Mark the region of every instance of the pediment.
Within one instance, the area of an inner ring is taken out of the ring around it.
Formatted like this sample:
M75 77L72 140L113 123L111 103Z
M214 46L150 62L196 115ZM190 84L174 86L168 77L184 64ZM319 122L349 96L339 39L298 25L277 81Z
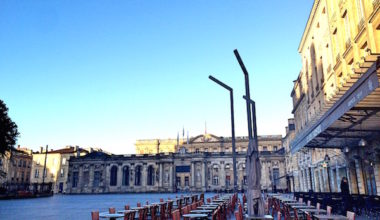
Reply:
M217 137L217 136L210 134L201 134L203 135L199 135L195 137L190 140L190 143L197 143L214 142L219 142L223 139L221 137Z

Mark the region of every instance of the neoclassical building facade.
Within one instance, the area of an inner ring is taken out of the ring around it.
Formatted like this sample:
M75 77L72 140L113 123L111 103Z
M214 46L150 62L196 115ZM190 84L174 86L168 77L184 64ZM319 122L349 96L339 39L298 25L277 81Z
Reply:
M125 155L112 155L101 152L93 152L81 157L71 157L69 165L68 184L67 193L114 193L137 192L164 192L187 191L216 191L233 190L233 175L232 152L221 148L219 146L227 147L230 139L224 139L222 144L220 138L213 135L201 135L191 139L193 140L189 144L178 147L178 152L172 153L147 154ZM262 189L271 191L275 184L277 189L286 190L285 171L285 161L284 152L281 148L281 136L267 136L263 139L279 148L275 151L261 151L260 159L262 163ZM246 175L245 166L246 155L244 151L239 151L236 156L237 160L237 183L240 190L245 188ZM218 149L211 151L199 150L200 147L209 146L209 149ZM248 145L248 141L244 138L241 139L240 145ZM265 145L266 149L272 149L274 146Z
M294 176L293 191L339 192L342 177L348 177L351 193L357 194L380 195L380 64L380 0L343 0L337 1L315 0L298 49L302 60L302 68L295 81L291 95L293 102L293 109L295 130L288 133L287 142L287 157L293 166L288 166L287 174Z

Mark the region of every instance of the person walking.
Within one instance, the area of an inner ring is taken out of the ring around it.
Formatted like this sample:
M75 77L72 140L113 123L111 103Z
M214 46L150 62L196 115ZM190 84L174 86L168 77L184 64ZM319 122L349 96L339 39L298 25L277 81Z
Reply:
M350 210L352 210L351 198L350 195L348 181L346 177L343 177L341 181L340 187L342 196L342 201L344 205L343 206L342 215L346 215L346 212Z

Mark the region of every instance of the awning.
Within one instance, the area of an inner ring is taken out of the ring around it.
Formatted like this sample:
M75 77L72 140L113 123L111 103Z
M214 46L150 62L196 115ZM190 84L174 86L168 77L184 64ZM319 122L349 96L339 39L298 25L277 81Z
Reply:
M319 148L340 148L344 146L357 146L358 141L362 138L371 138L375 135L380 135L380 90L379 86L380 72L380 54L373 54L368 56L363 64L361 64L359 69L355 69L355 73L350 76L337 93L327 104L321 114L311 121L310 126L299 133L291 143L291 152L294 153L304 147Z

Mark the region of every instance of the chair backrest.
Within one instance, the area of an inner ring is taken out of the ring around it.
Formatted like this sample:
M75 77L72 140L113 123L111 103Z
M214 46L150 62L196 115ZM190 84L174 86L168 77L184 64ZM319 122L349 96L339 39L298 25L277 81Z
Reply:
M130 205L125 205L124 209L126 210L130 210Z
M172 220L180 220L180 214L179 210L174 210L172 213Z
M318 211L319 209L320 211L320 203L317 203L316 207Z
M309 213L306 213L306 220L312 220L312 219Z
M331 215L332 209L333 208L329 206L328 205L326 209L327 211L327 215Z
M307 205L310 206L311 206L311 202L312 201L308 200Z
M99 220L99 211L92 211L91 214L91 219L94 220Z
M141 203L139 201L137 204L137 207L141 207Z
M353 212L347 211L347 216L348 220L355 220L355 213Z
M160 198L160 202L164 202L164 199L162 198Z
M135 220L136 211L134 210L130 212L129 213L129 219L127 220Z
M115 208L111 207L109 209L109 213L111 214L115 214L116 213Z
M298 212L296 208L293 209L294 213L294 219L296 220L300 219L298 217Z

